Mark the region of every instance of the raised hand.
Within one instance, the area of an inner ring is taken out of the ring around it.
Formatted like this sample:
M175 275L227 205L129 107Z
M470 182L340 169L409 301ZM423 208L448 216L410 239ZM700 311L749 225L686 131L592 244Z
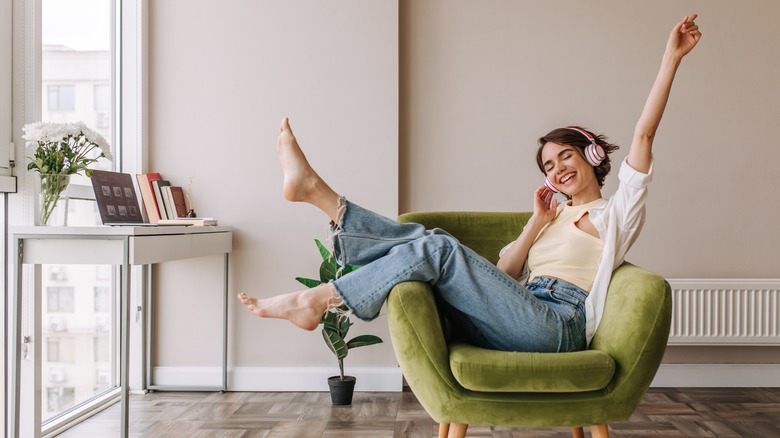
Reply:
M697 24L693 21L698 17L696 13L692 15L688 16L676 24L669 37L666 48L667 52L675 56L679 59L686 55L696 46L702 35Z

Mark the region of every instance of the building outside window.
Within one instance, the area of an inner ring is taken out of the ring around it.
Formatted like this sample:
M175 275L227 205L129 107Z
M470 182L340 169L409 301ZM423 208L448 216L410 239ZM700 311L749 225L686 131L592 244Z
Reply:
M115 271L112 265L45 265L42 277L43 299L42 332L44 349L41 375L44 395L41 400L42 420L45 424L116 386L118 382L115 367L118 350L116 339L117 325ZM117 157L114 121L117 113L114 65L116 54L113 37L116 5L114 0L41 0L41 91L42 95L41 120L53 122L82 122L104 136L114 148L113 155ZM71 199L68 203L67 222L69 226L92 226L101 224L95 201ZM88 186L91 192L91 181L83 175L73 175L70 184ZM114 170L115 163L101 159L90 167L94 169Z
M75 111L75 85L47 85L47 93L48 111Z
M75 292L73 287L53 287L49 286L47 289L47 310L51 313L57 313L61 312L66 313L73 313L75 310Z

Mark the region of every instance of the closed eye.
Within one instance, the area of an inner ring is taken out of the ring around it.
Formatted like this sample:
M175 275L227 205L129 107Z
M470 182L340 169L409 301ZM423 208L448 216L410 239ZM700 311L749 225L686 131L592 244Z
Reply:
M570 148L568 148L558 153L558 160L563 161L572 158L574 151ZM549 160L544 163L545 172L550 173L554 168L554 164L552 160Z

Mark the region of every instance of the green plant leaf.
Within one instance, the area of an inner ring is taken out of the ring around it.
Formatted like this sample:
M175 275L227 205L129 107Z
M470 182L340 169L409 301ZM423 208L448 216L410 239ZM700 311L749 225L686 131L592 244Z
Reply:
M339 333L342 338L346 338L350 328L353 324L350 319L350 318L346 316L342 316L340 319L339 329Z
M361 335L354 338L347 342L347 346L349 349L366 346L382 343L383 341L382 339L374 335Z
M306 278L300 277L296 277L295 280L307 287L312 288L322 284L322 282L317 280Z
M328 311L329 312L325 312L321 318L320 323L324 325L324 329L333 331L337 333L339 332L339 324L338 315L332 312Z
M341 274L342 276L354 271L358 269L360 267L354 265L346 264L343 269Z
M320 240L316 239L315 238L315 242L322 257L324 261L326 261L332 258L334 258L329 250L324 246Z
M332 259L323 261L320 267L320 278L323 283L333 280L337 279L337 275L339 267L335 260L336 259Z
M338 360L343 360L347 356L349 348L343 338L339 336L338 332L322 329L323 338L330 349L334 354Z

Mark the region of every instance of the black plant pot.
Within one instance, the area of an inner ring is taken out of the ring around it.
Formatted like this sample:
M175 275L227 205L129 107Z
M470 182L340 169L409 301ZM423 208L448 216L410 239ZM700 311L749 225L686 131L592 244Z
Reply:
M328 378L328 383L330 390L331 399L333 405L350 405L352 401L356 379L354 376L344 376L344 380L341 380L340 376L333 376Z

